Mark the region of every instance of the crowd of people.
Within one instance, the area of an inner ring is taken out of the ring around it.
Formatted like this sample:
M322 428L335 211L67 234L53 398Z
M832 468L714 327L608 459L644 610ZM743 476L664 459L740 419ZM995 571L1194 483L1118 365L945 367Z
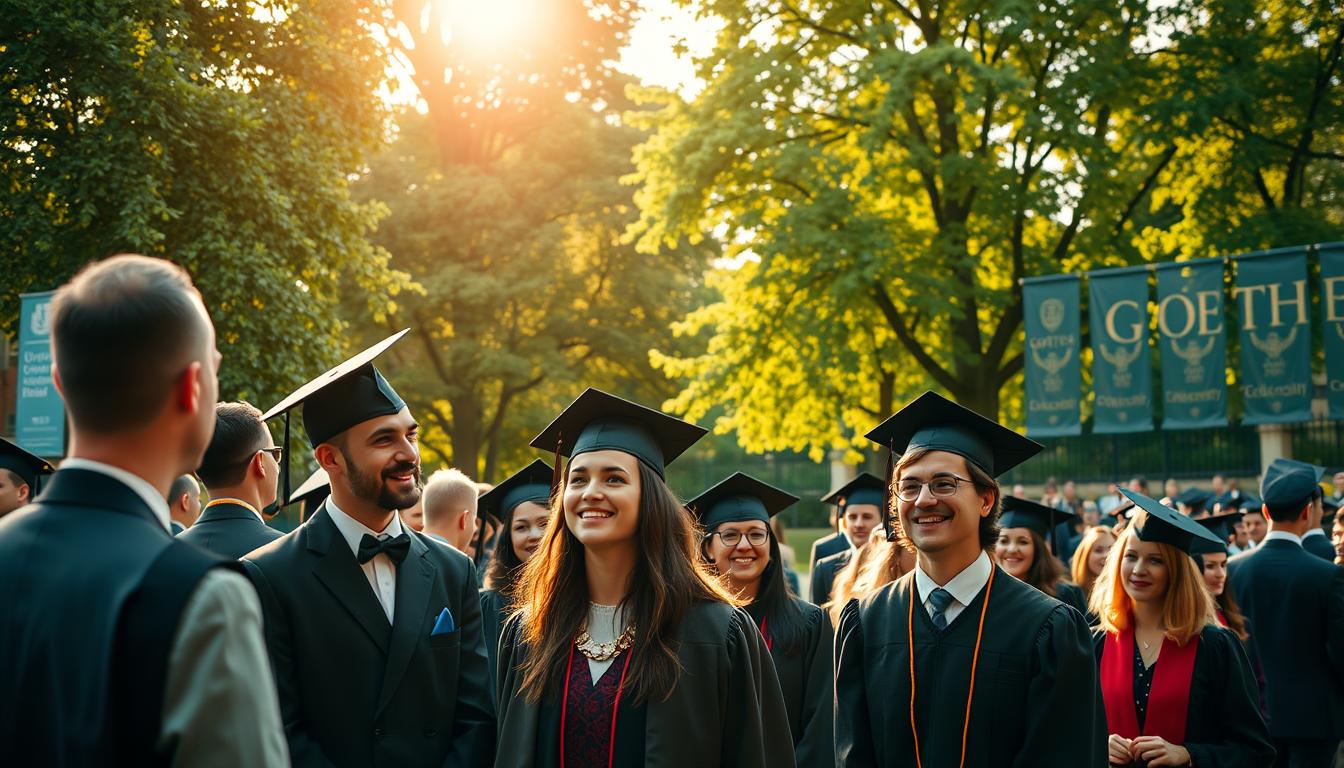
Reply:
M1267 468L1255 498L1217 477L1210 492L1167 486L1154 498L1141 478L1081 503L1072 482L1033 501L996 479L1039 453L1038 443L932 392L916 398L866 435L887 457L886 477L864 473L827 495L837 530L814 544L806 601L775 522L799 498L739 471L693 496L668 486L665 469L705 434L704 428L593 388L583 392L530 442L545 455L490 487L455 469L423 471L415 415L374 364L404 330L314 378L265 412L245 402L218 402L219 351L208 309L182 268L129 254L90 265L57 292L51 308L53 376L68 409L70 449L57 468L7 442L0 449L0 701L0 765L611 766L1198 766L1323 768L1340 765L1344 718L1344 530L1333 515L1344 495L1344 474L1282 458ZM286 434L300 417L318 472L290 491ZM284 534L266 523L282 504L303 505L303 524Z

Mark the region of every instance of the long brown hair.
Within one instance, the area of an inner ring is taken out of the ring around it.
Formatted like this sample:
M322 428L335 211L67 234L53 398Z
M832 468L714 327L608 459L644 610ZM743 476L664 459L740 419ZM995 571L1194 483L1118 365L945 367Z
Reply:
M1084 591L1085 595L1090 597L1097 576L1090 573L1088 566L1089 559L1100 538L1107 536L1113 539L1112 546L1116 537L1112 530L1103 526L1093 526L1086 531L1073 555L1071 563L1071 575L1074 583L1078 584Z
M1221 612L1223 618L1226 622L1227 628L1235 634L1244 642L1249 639L1249 635L1246 624L1246 620L1236 600L1231 586L1229 573L1229 579L1225 582L1222 594L1213 595L1217 610ZM1202 576L1204 565L1203 556L1195 555L1194 558Z
M833 624L838 625L840 613L850 599L861 599L884 585L900 578L907 572L901 561L903 554L911 554L897 541L889 542L878 536L870 536L869 540L841 571L836 575L831 600L822 606L830 614Z
M635 538L639 550L629 592L620 604L637 628L627 680L629 694L636 703L670 696L681 671L674 639L680 624L696 601L708 600L740 605L699 559L698 535L687 512L660 476L639 462L640 497ZM524 566L515 596L523 617L522 641L531 649L519 667L522 673L521 692L530 701L539 701L546 693L555 693L561 683L574 641L589 616L584 547L565 524L562 491L553 499L549 524L541 545ZM569 478L568 464L563 477Z
M1034 529L1027 529L1033 548L1032 564L1021 580L1052 597L1057 597L1057 585L1067 575L1064 567L1048 549L1043 536Z
M1167 567L1168 583L1164 598L1162 614L1168 629L1165 635L1182 646L1201 632L1204 626L1217 623L1213 599L1193 558L1174 546L1159 542L1157 546ZM1113 635L1128 628L1133 624L1133 600L1124 589L1120 570L1127 543L1137 538L1134 527L1143 527L1148 513L1139 510L1130 524L1119 537L1108 555L1106 566L1096 580L1089 603L1090 610L1098 616L1101 629Z

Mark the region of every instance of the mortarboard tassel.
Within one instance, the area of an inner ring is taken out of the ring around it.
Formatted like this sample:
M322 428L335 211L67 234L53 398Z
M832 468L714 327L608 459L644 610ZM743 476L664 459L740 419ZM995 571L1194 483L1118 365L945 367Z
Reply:
M563 441L563 434L559 434L557 437L552 469L551 494L548 504L553 505L558 497L559 490L561 479L561 453Z
M888 542L895 541L897 534L896 528L892 521L893 516L892 503L892 485L894 473L894 450L889 443L886 465L884 495L883 520L884 531Z

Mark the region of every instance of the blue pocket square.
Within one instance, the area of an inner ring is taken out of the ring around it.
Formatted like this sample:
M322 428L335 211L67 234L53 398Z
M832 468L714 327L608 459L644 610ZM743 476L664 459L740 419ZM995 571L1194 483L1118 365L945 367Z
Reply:
M456 627L452 616L448 609L444 607L438 617L432 631L430 636L435 636L443 634L447 634L455 631Z

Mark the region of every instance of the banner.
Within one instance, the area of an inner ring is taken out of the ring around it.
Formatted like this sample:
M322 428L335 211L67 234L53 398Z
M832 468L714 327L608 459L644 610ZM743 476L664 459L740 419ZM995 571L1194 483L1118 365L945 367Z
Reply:
M1319 253L1321 277L1322 340L1325 357L1329 419L1344 419L1344 244L1332 244L1321 248Z
M1305 248L1290 252L1255 256L1235 261L1237 276L1233 294L1240 320L1240 382L1243 394L1243 424L1310 421L1311 417L1311 326Z
M1148 280L1146 271L1141 269L1114 273L1096 273L1089 276L1090 295L1089 314L1093 357L1094 419L1093 432L1099 434L1147 431L1153 428L1151 369L1152 365L1149 347Z
M54 292L21 294L20 322L18 355L19 361L16 418L16 441L20 447L36 455L48 458L62 457L65 452L65 422L63 402L52 381L51 368L49 304Z
M1026 280L1023 287L1025 338L1026 423L1028 435L1039 438L1081 434L1080 409L1081 371L1079 358L1080 336L1079 277L1074 274L1047 278Z
M1199 261L1164 264L1157 267L1159 345L1162 373L1164 412L1163 429L1185 429L1224 426L1227 422L1227 398L1225 372L1226 356L1224 305L1223 263L1220 258Z

